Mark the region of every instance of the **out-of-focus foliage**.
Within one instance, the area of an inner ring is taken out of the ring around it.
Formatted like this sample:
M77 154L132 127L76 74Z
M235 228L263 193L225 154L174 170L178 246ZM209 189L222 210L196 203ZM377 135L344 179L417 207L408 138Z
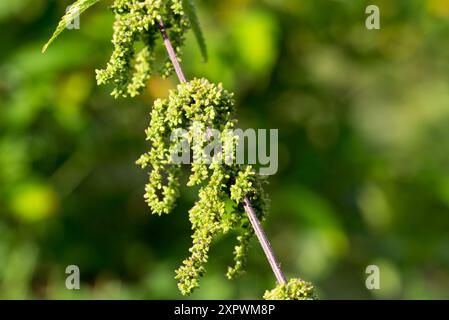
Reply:
M207 48L206 41L203 34L198 16L196 12L196 8L193 0L183 0L183 8L187 17L188 17L192 30L195 36L202 56L206 63L208 58L207 52Z
M198 0L198 14L208 46L209 62L204 64L192 34L188 36L183 63L188 78L204 76L236 93L240 127L279 128L279 172L271 178L267 191L272 199L265 229L288 277L300 276L316 285L319 298L449 298L449 125L449 2L436 0L357 1L291 0ZM110 87L96 87L94 69L106 63L110 52L113 16L102 1L81 17L81 30L69 30L42 56L40 50L71 1L19 0L0 2L1 47L0 54L0 298L180 298L173 273L190 244L188 210L197 197L195 190L183 189L173 217L151 217L141 195L147 176L133 163L146 148L144 133L153 99L166 96L177 80L152 78L148 88L140 98L115 100L109 96ZM271 289L274 279L257 242L250 251L247 274L238 281L229 281L222 275L232 256L233 236L227 236L214 243L202 287L190 298L260 298L267 287ZM370 31L365 28L365 6L375 3L381 9L381 29ZM65 289L66 265L77 264L81 271L81 291ZM372 263L381 269L381 290L367 290L365 268Z

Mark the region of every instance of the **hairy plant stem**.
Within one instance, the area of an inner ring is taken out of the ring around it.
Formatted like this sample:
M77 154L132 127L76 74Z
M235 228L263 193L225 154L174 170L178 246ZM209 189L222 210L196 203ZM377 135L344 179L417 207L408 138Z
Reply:
M165 28L164 24L162 20L159 20L159 28L162 35L164 44L168 53L170 59L173 65L178 78L181 83L183 83L187 82L186 78L182 70L173 47L170 40Z
M265 254L270 265L279 284L286 284L287 282L286 278L284 274L281 269L280 264L277 259L265 233L249 200L246 196L244 199L244 207L252 226Z
M250 222L261 245L269 263L277 280L278 284L286 284L287 281L273 250L261 225L253 208L249 199L246 196L244 199L244 208L249 218ZM161 19L159 22L159 28L163 38L163 41L178 78L181 83L187 82L186 78L183 72L167 33L164 24Z

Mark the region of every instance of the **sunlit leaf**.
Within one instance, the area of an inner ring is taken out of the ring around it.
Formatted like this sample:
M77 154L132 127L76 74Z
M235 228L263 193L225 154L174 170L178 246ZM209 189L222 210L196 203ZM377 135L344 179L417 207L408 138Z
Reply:
M72 5L70 7L59 23L55 31L49 41L44 45L42 49L42 54L46 51L49 45L66 29L67 25L80 15L90 7L101 0L78 0Z

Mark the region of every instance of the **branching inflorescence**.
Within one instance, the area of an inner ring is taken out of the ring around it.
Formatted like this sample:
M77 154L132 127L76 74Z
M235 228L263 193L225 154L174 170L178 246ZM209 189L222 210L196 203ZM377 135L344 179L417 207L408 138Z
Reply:
M183 164L173 161L173 155L179 154L180 142L171 135L181 129L181 138L186 142L193 157L190 176L187 186L199 186L199 198L189 212L189 216L193 231L190 255L176 271L179 289L184 294L189 294L199 286L199 279L204 273L211 244L218 235L233 232L237 233L237 244L234 251L234 265L228 268L227 277L231 280L244 272L249 243L255 232L262 245L278 281L278 286L264 295L265 299L314 299L313 286L299 279L293 279L287 282L281 270L259 223L265 217L267 210L267 200L262 186L265 181L248 165L237 164L234 160L239 138L233 132L236 122L233 118L235 110L233 95L224 89L221 84L216 85L205 79L195 79L186 83L178 62L186 31L192 27L198 40L203 57L207 59L204 41L193 6L192 0L114 0L112 7L115 16L113 41L114 51L105 69L97 71L97 84L112 84L114 97L136 96L143 90L156 67L155 47L161 31L169 54L159 71L162 76L170 75L174 65L181 82L176 89L171 91L168 98L156 100L152 109L150 124L145 133L151 149L142 155L136 163L143 168L149 168L149 180L145 189L145 199L154 214L167 214L172 211L180 192L180 178ZM100 0L77 0L63 18L49 42L44 47L44 51L74 17ZM209 134L211 127L221 132L216 142L221 148L214 154L212 162L204 153L205 146L211 142Z
M178 141L169 138L175 130L184 129L186 142L193 146L192 153L195 160L191 166L191 173L188 186L200 185L199 199L190 211L189 215L193 230L193 243L190 249L191 255L176 272L176 277L179 281L179 288L183 294L188 294L199 285L199 277L204 274L210 245L218 233L238 232L238 244L235 248L235 266L229 268L227 275L231 279L242 273L245 263L246 251L253 232L242 205L243 197L249 197L259 215L258 219L262 219L266 211L266 199L263 192L261 179L256 175L250 166L236 165L230 158L236 155L226 153L227 159L217 159L217 157L226 157L224 151L214 155L214 161L209 163L203 152L205 146L208 142L207 128L215 128L223 132L220 143L224 149L236 150L237 136L229 133L236 123L232 118L234 111L234 102L231 95L219 85L212 84L205 79L195 79L187 83L180 84L177 89L171 92L168 99L155 101L152 112L150 125L146 132L152 148L139 159L137 163L144 167L151 166L150 178L146 188L145 197L153 213L161 214L170 212L178 195L179 184L180 164L173 164L172 157L179 145ZM193 139L200 140L193 143Z

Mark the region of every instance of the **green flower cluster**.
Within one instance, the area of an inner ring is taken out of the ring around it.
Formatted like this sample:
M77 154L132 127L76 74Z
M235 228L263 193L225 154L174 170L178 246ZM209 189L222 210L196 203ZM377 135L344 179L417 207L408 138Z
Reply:
M314 288L311 284L300 279L294 279L289 280L288 284L281 284L276 286L276 288L270 291L267 290L264 295L264 300L312 300L316 299Z
M183 138L189 142L194 161L191 165L191 174L188 182L188 186L200 186L199 199L189 211L189 216L193 231L193 244L189 250L191 254L176 271L176 277L180 291L184 294L190 294L199 284L199 279L204 273L210 247L217 235L235 230L238 234L234 255L235 265L228 269L227 278L233 278L241 274L244 270L247 250L253 231L242 204L244 197L249 198L260 220L265 217L267 201L263 191L261 178L257 176L251 167L237 164L233 160L236 154L228 151L236 150L238 136L230 133L236 124L232 117L235 109L232 95L222 88L221 84L215 85L204 79L195 79L190 82L178 85L177 89L170 92L168 99L155 101L151 116L150 127L145 131L151 146L150 151L142 155L137 162L143 168L150 167L149 181L146 187L145 198L153 213L159 214L168 213L172 210L179 194L179 176L181 172L181 164L173 164L172 155L179 151L179 141L170 138L175 130L184 129ZM218 137L222 149L214 155L214 160L223 157L222 161L205 161L204 147L211 142L207 134L211 127L223 133ZM203 136L198 132L206 132Z
M232 119L235 109L232 95L219 85L212 84L205 79L196 79L178 86L177 90L171 91L168 99L155 101L146 135L151 145L150 151L142 155L137 162L142 168L150 167L149 180L145 189L145 198L153 213L160 214L171 212L179 195L181 164L173 161L173 155L179 153L180 142L171 135L177 130L183 129L180 138L187 142L193 158L188 186L200 186L199 199L189 211L193 232L193 244L189 250L191 254L176 271L180 291L184 294L189 294L199 286L199 279L204 273L211 244L218 235L234 231L238 234L234 254L234 266L228 268L227 277L233 279L244 272L249 244L254 232L242 205L246 197L251 203L260 222L264 219L268 202L262 186L263 180L255 174L252 167L234 163L239 137L232 132L236 121ZM114 50L105 69L96 71L98 84L113 84L113 97L133 97L141 93L156 66L155 46L160 33L159 25L162 20L179 60L186 31L192 27L204 59L207 60L207 50L192 0L115 0L112 7L115 17L113 40ZM285 285L278 285L275 289L265 292L264 298L270 300L299 300L315 298L312 285L299 279L292 279ZM100 0L77 0L63 17L49 41L43 47L42 52L66 29L66 25ZM204 148L210 145L211 136L218 140L219 149L211 162ZM163 77L169 76L174 69L168 57L159 71ZM219 138L215 137L212 128L220 131Z
M189 20L184 12L182 0L115 0L112 6L112 10L115 15L114 32L112 42L115 48L105 69L96 71L97 83L102 84L111 83L114 87L111 94L115 97L137 96L145 87L156 64L155 45L160 36L159 23L162 19L178 57L181 57L181 48L184 42L184 37L190 26ZM164 77L170 75L174 68L167 57L159 73Z

